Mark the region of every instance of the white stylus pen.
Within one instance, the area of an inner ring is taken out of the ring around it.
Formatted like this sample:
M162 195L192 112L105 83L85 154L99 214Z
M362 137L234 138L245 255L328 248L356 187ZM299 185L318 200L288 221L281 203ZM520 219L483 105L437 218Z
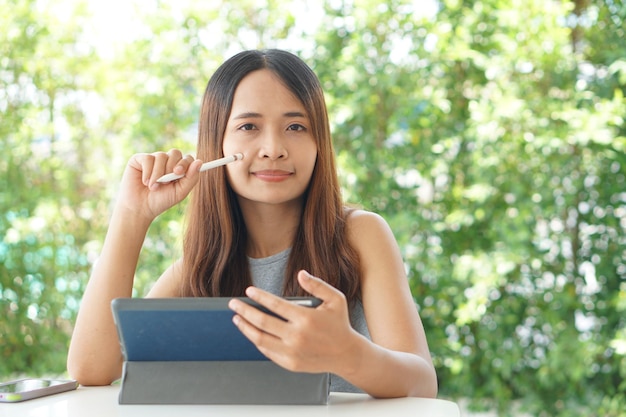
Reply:
M219 159L204 163L201 167L199 171L201 172L225 165L232 162L243 159L243 153L238 153L233 155L224 157ZM184 175L171 173L162 176L156 181L159 183L167 183L184 177Z

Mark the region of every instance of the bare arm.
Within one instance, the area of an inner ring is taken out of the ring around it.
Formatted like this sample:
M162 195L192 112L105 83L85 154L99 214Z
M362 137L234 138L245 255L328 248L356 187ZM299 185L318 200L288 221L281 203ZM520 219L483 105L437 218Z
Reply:
M358 340L355 347L354 361L343 370L345 378L374 396L379 397L414 396L431 397L437 396L437 383L424 329L411 294L401 255L394 236L386 222L375 214L361 211L355 213L350 222L350 237L352 243L358 251L362 262L362 298L367 322L373 344L364 339Z
M149 155L144 154L132 156L125 171L120 192L111 219L100 257L94 266L82 300L69 349L67 363L69 374L83 385L108 385L120 377L123 358L121 352L118 338L111 311L111 302L114 298L131 296L135 272L139 256L148 228L156 216L183 199L197 182L199 162L191 163L190 159L181 159L180 151L171 151L170 154L160 153ZM175 170L179 173L188 171L187 176L176 183L154 187L154 183L160 175Z
M283 322L233 299L229 305L237 314L234 319L241 331L269 358L289 370L305 372L330 372L338 375L375 397L397 397L408 396L435 397L437 393L437 382L423 327L411 295L399 249L389 227L381 217L371 213L361 211L353 214L349 221L349 238L361 258L362 299L372 342L350 327L346 297L337 289L301 270L297 279L304 290L324 301L318 308L312 309L296 306L262 290L251 287L246 294L289 321Z
M130 216L121 209L115 209L100 257L94 267L82 300L80 310L75 325L68 355L68 370L71 376L76 379L83 385L107 385L120 377L123 360L116 331L112 317L110 303L114 298L131 296L136 264L150 222L143 219Z

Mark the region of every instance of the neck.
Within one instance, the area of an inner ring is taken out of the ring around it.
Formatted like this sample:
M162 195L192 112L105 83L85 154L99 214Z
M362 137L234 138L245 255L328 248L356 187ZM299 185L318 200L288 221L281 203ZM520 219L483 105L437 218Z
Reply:
M295 238L300 221L302 210L302 202L300 201L277 205L269 204L263 204L239 201L242 211L248 234L247 247L246 249L247 255L253 258L264 258L278 253L292 246Z

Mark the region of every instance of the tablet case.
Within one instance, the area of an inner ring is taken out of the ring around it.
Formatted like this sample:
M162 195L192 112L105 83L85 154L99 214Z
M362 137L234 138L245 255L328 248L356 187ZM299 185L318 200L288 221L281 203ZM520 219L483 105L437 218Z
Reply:
M113 313L125 359L119 400L119 404L327 404L330 378L328 373L316 374L290 372L268 360L232 323L233 312L227 306L229 298L114 299L112 303Z
M114 299L112 305L124 355L127 361L193 361L268 360L233 324L232 319L234 314L228 307L229 298L191 298L169 299L127 299Z

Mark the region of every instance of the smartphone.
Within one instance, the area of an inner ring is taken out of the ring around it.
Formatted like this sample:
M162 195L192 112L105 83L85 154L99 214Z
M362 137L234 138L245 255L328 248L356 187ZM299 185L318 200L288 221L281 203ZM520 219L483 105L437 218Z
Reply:
M28 378L24 379L11 381L4 383L0 383L0 402L18 402L72 390L75 390L78 386L78 382L74 380L60 380L50 379Z
M318 307L323 301L315 297L286 297L285 299L293 303L298 305L307 307L314 308ZM282 317L269 310L263 306L252 300L246 297L239 297L239 299L255 307L263 312L281 319L282 320L287 321Z
M319 306L322 302L322 300L315 297L287 297L287 301L288 300L295 304L312 308L315 308Z

